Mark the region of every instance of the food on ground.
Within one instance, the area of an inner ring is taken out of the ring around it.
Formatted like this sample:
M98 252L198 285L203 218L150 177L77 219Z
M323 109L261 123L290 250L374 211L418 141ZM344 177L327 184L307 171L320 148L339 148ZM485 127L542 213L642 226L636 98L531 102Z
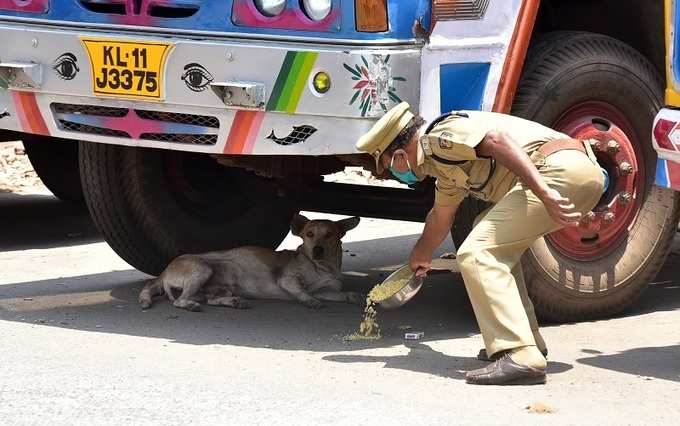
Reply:
M358 331L344 337L343 340L347 341L362 340L376 340L382 337L379 327L375 320L377 316L377 312L375 308L375 303L367 296L366 303L366 307L364 311L364 316Z
M394 295L408 283L410 279L398 279L400 280L387 281L377 285L370 291L366 300L366 306L364 312L364 316L358 331L344 337L344 341L365 340L376 340L382 337L379 326L376 321L377 313L376 304Z
M534 402L525 407L525 408L528 412L532 413L545 414L550 414L555 412L555 410L550 405L540 402Z

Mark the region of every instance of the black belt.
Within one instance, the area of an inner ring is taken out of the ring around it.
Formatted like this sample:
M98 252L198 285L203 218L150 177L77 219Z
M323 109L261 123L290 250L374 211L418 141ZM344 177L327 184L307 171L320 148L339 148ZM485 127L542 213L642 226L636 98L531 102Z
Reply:
M452 111L444 114L440 116L431 122L427 128L425 132L425 134L427 134L439 123L453 115L465 118L469 118L469 115L465 113L461 112Z

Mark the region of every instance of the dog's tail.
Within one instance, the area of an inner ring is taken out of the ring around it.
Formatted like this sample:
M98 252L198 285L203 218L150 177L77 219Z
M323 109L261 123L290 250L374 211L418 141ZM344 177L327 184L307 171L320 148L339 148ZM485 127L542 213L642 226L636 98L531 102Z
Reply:
M138 301L143 309L147 309L152 306L152 301L153 297L162 295L164 292L162 281L160 277L148 280L140 292Z

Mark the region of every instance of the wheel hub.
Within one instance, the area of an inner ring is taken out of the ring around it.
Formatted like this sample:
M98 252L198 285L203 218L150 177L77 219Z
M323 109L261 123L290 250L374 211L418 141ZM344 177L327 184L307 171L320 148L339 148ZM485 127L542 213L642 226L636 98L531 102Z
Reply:
M609 176L609 187L593 210L584 216L578 227L562 229L549 235L548 240L566 255L573 258L590 260L607 255L611 250L626 234L638 213L641 203L642 186L645 182L642 156L636 136L624 115L611 105L600 102L586 102L573 107L558 120L554 127L558 130L574 138L589 141L601 167L606 170Z

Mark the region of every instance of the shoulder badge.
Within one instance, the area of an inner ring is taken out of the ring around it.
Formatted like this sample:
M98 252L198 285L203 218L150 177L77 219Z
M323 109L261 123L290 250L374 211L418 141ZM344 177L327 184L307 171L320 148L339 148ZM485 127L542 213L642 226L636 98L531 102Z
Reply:
M451 132L445 131L444 131L439 135L438 140L439 146L441 149L445 149L448 150L452 148L453 144L451 140L455 137L454 136Z
M420 143L423 150L427 155L431 155L432 151L430 145L429 139L427 133L419 138Z

